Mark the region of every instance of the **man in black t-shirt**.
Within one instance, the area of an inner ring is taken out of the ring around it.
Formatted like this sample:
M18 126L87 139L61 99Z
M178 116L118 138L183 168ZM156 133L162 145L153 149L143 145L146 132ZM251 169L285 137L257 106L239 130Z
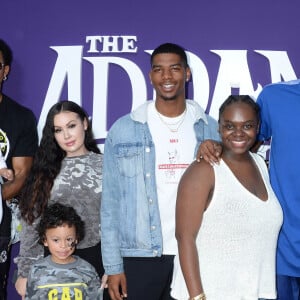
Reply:
M2 154L6 161L8 168L13 169L15 177L14 180L5 182L2 187L3 209L3 218L0 227L0 300L6 299L6 289L10 258L11 224L11 210L7 207L6 202L13 198L17 197L21 190L32 165L33 156L37 148L38 141L35 117L31 110L22 106L8 97L2 94L2 84L7 78L10 69L12 58L12 51L4 41L0 39L0 144Z

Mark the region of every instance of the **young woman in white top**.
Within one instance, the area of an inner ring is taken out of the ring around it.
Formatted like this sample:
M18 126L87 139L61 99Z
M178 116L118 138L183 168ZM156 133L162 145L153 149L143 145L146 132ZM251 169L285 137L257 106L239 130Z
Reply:
M255 102L248 96L231 96L221 105L219 113L219 130L223 146L220 164L212 166L204 160L192 163L181 179L178 190L176 212L176 235L178 243L179 255L176 260L172 288L172 296L176 299L241 300L276 299L275 276L275 253L278 233L282 223L282 211L275 195L270 186L267 168L263 159L259 156L249 151L255 142L259 126L259 109Z

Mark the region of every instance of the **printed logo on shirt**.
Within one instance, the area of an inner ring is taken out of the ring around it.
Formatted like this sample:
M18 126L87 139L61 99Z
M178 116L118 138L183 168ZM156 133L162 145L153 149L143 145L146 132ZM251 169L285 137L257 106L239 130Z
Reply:
M87 287L85 283L66 283L62 284L56 284L56 287L51 288L51 286L54 286L55 284L44 285L42 286L38 286L39 289L49 289L48 294L48 300L64 300L66 299L83 300L83 294L81 288L85 288Z
M5 132L1 129L0 130L0 141L1 153L4 159L6 160L7 157L10 149L9 142L9 141Z
M62 289L62 293L60 297L57 289L53 289L49 291L48 296L48 300L64 300L66 299L83 300L83 295L81 290L76 288L73 289L74 298L71 297L71 289L67 287L66 287Z
M188 165L189 164L181 163L179 161L179 155L177 149L175 148L176 149L169 150L167 151L168 163L163 164L159 164L158 167L159 170L164 170L166 178L167 179L175 179L182 174L182 170L186 169ZM180 170L180 173L176 173L176 170Z

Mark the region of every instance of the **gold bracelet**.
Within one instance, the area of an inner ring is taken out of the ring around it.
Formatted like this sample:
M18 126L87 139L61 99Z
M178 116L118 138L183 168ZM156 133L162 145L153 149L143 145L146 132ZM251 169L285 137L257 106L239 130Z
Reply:
M190 298L190 300L206 300L206 297L204 293L202 293L194 297Z

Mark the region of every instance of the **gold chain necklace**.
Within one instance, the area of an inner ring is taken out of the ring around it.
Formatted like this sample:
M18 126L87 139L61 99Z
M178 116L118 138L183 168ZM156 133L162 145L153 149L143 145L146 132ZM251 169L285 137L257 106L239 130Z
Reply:
M167 118L161 114L157 111L158 116L160 120L170 131L174 133L178 131L180 127L183 123L184 122L187 110L187 108L185 108L184 112L183 112L178 121L171 123L166 122L164 119L165 118Z

